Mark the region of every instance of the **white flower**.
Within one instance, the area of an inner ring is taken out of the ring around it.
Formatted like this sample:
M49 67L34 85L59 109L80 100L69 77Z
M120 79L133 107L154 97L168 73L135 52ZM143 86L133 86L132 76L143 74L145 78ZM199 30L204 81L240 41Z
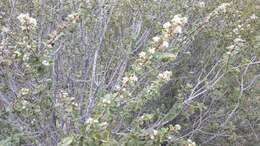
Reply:
M177 15L175 15L173 19L170 21L175 25L182 25L186 24L188 20L187 17L181 17L181 15L179 14Z
M166 29L170 28L171 27L171 23L169 22L167 22L163 24L163 28Z
M126 84L129 80L129 78L127 77L123 77L122 82L124 84Z
M158 77L161 81L162 80L169 81L171 76L172 76L172 72L170 71L164 71L164 72L159 74Z
M166 32L168 33L164 33L163 36L164 39L169 39L170 35L171 37L170 33Z
M240 38L237 38L233 40L235 44L236 43L242 43L246 41Z
M36 119L33 119L31 122L31 124L34 124L36 121Z
M37 22L35 18L30 17L28 13L24 14L23 13L21 14L16 18L20 21L21 25L22 23L22 28L26 28L23 26L28 25L29 25L31 29L32 28L35 28L37 26Z
M201 1L202 2L198 2L197 6L201 8L204 8L205 6L205 2Z
M88 124L89 124L93 123L93 119L91 117L87 119L86 122Z
M250 19L255 20L258 18L255 14L254 14L250 16Z
M107 122L103 122L98 125L101 127L105 127L109 124Z
M111 104L111 100L107 98L106 98L102 100L102 103L107 104Z
M17 18L21 23L25 23L27 18L29 18L29 14L27 13L25 14L21 13Z
M22 54L18 51L14 51L14 54L18 56L16 57L20 57Z
M236 34L240 33L239 32L239 30L240 29L237 28L233 29L233 32Z
M160 37L156 36L151 39L155 42L159 42L160 41Z
M50 65L48 61L47 60L43 60L42 63L44 66L49 66Z
M150 138L153 139L155 138L154 135L151 135Z
M175 127L177 131L181 130L181 126L178 124L176 124Z
M176 59L176 55L174 54L168 54L168 57L172 59Z
M158 133L158 131L157 130L153 130L153 135L155 135L155 137Z
M142 51L142 52L139 53L139 57L141 58L145 58L146 54L146 53Z
M131 82L132 81L136 81L134 82L138 81L138 80L137 76L134 75L130 77Z
M226 7L232 4L228 3L223 3L219 6L217 6L219 7L215 10L218 11L226 12Z
M94 119L90 117L90 119L89 117L86 121L86 124L89 124L98 123L98 120L96 119Z
M24 54L23 57L23 61L28 61L29 59L29 54Z
M114 86L114 88L116 91L120 90L121 86L120 88L120 84L119 86L118 84Z
M20 91L21 95L25 95L29 94L29 90L30 91L28 88L22 88Z
M181 22L181 16L182 15L178 14L176 15L175 15L173 19L170 21L174 24L180 24Z
M2 32L6 33L10 31L10 29L6 27L2 27L1 31L2 29Z
M147 51L151 54L154 54L156 49L155 48L151 48Z
M174 32L175 33L180 33L178 34L182 33L182 27L178 25L175 29Z
M182 21L181 19L182 23L182 24L186 24L188 22L188 18L186 17L182 17Z
M191 139L187 139L187 142L192 143L193 141Z
M169 47L169 43L167 41L163 41L162 46L164 48L168 48Z
M69 14L66 19L68 20L66 21L69 21L73 23L76 23L77 18L79 17L79 13L71 13L73 14Z
M25 106L29 104L29 102L25 100L22 100L21 102L23 106Z

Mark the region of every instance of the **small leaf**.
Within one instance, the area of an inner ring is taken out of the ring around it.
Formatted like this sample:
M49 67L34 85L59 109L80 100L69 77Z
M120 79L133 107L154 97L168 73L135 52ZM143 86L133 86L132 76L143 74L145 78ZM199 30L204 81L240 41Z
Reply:
M73 136L69 136L64 138L63 138L59 144L57 145L60 146L69 146L73 141L74 137Z

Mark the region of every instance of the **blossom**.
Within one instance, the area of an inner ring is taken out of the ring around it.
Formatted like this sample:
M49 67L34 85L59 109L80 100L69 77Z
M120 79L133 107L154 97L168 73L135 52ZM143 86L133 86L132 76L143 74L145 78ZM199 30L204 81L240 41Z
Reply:
M23 57L23 61L28 61L30 59L29 54L24 54Z
M166 29L170 28L171 27L171 23L169 22L167 22L163 24L163 28Z
M43 60L42 63L44 66L49 66L50 65L48 61L47 60Z
M153 130L153 135L157 135L158 133L158 131L157 130Z
M142 52L139 53L139 57L141 58L145 58L146 54L146 53L142 51Z
M24 13L20 14L17 18L20 22L22 26L22 28L26 28L23 26L27 26L27 25L31 27L29 28L35 28L37 26L37 22L35 18L30 17L28 13L24 14L22 14Z
M169 47L169 43L167 41L163 41L162 46L164 48L168 48Z
M226 12L226 7L232 5L229 3L223 3L219 6L218 7L216 10L216 12L223 11L221 12Z
M68 20L66 21L69 21L73 23L77 23L76 22L79 17L79 13L71 13L73 14L69 14L66 19Z
M239 32L238 28L234 28L236 29L233 29L233 31L235 34L239 34Z
M246 41L240 38L237 38L233 40L235 44L236 43L242 43Z
M129 78L127 77L123 77L122 83L125 84L129 81Z
M178 25L175 29L174 32L175 33L180 33L178 34L182 33L182 27Z
M89 124L98 123L98 120L94 119L90 117L91 118L89 118L86 120L86 124Z
M130 80L133 81L138 81L138 80L137 76L134 75L130 77Z
M158 78L161 80L169 81L171 76L172 76L172 72L170 71L164 71L163 73L159 73Z
M164 33L163 36L164 39L167 39L171 36L170 33L166 32L168 33Z
M255 14L254 14L250 16L250 19L255 20L258 18Z
M22 100L21 103L23 106L26 106L30 103L28 101L24 100Z
M149 50L148 48L148 52L151 54L154 54L156 49L155 48L151 48Z
M168 57L171 59L176 59L176 55L174 54L168 54Z
M2 29L2 32L6 33L10 31L10 29L6 27L2 27L1 31Z
M182 25L186 24L188 20L187 17L181 17L180 13L179 15L178 13L177 15L175 15L173 19L170 21L175 25Z
M194 142L190 139L188 139L187 142L189 143L188 146L196 146L196 143Z
M205 7L205 2L201 1L203 2L198 2L197 5L198 7L203 8Z
M111 104L111 100L107 98L106 98L102 100L102 103L107 104Z
M108 123L107 122L103 122L99 124L100 127L104 127L108 126Z
M155 42L159 42L160 41L160 37L156 36L151 39Z
M25 95L29 94L29 90L30 91L28 88L22 88L20 91L21 95Z
M178 124L176 124L175 127L177 131L181 130L181 126Z
M154 135L151 135L150 138L153 139L155 138Z

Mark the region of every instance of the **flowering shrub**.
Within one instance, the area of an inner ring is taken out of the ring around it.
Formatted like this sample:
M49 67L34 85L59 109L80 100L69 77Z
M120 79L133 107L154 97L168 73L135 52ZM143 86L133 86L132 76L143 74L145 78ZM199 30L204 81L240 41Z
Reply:
M35 1L27 2L2 0L0 4L0 131L0 145L53 145L66 146L70 145L135 146L143 146L175 145L186 146L209 145L252 145L258 142L260 130L258 126L259 104L259 35L256 31L259 25L258 16L254 9L259 9L259 4L255 1L228 1L216 0L191 2L187 0L173 1L68 1Z

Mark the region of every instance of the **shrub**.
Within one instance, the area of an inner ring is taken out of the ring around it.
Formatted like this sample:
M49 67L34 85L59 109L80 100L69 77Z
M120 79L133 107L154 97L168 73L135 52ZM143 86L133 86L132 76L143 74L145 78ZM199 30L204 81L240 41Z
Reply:
M197 1L189 2L188 0L154 1L72 1L13 1L1 0L0 5L0 76L0 103L1 107L0 116L0 145L58 145L62 146L75 145L129 146L156 145L179 145L184 146L207 145L252 145L258 143L260 130L258 122L259 108L259 53L258 15L259 3L249 0L241 1L237 0L229 1L216 0L212 1Z

